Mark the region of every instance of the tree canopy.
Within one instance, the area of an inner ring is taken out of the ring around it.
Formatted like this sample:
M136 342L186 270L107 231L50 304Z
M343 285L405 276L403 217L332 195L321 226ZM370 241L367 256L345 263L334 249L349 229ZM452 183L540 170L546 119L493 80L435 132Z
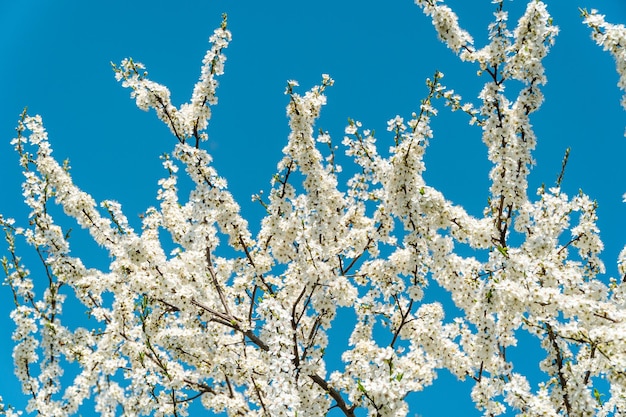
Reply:
M615 416L626 412L626 312L625 307L626 247L616 260L618 276L606 278L595 201L583 192L571 196L560 190L569 155L566 151L556 182L529 191L528 178L537 141L530 119L543 103L546 78L543 63L559 31L543 2L530 0L522 17L510 26L505 1L495 1L488 43L479 48L451 9L437 0L415 1L431 20L438 36L460 60L473 63L485 83L476 103L444 85L442 71L428 78L421 103L410 116L390 119L384 139L359 121L350 119L340 142L316 125L334 81L324 73L319 84L309 89L287 80L289 136L268 193L253 196L264 212L258 233L253 231L209 154L207 132L231 37L226 15L212 36L190 101L176 107L167 87L149 79L145 66L130 57L112 65L114 74L140 109L153 111L173 135L174 148L161 156L164 175L158 182L157 204L141 215L141 228L134 228L117 201L97 201L74 183L69 165L55 159L41 116L22 113L13 143L24 174L23 196L30 213L28 226L0 216L8 247L2 263L13 297L15 373L29 399L26 412L50 416L77 415L89 399L100 415L187 415L192 404L230 415L289 416L356 415L393 416L419 412L419 404L407 401L408 396L433 384L441 369L472 383L471 400L483 415ZM433 136L431 124L444 106L465 115L468 123L480 131L490 164L488 197L481 216L474 215L424 180L424 155ZM621 90L626 90L626 28L608 22L597 11L579 11L596 42L615 57ZM71 251L71 231L62 217L73 218L111 258L106 268L91 268ZM507 353L523 337L536 339L543 350L541 382L533 384ZM35 272L21 261L20 238L34 248L42 267ZM63 310L67 297L89 315L85 325L75 326ZM348 346L337 343L329 333L339 323L349 326ZM448 292L453 307L427 296L436 286ZM17 415L13 407L1 405L2 414ZM327 359L340 353L341 364Z

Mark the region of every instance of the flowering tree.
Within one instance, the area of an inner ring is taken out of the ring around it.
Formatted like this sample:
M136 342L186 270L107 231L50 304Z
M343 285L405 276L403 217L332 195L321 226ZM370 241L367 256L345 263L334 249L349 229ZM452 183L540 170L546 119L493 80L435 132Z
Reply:
M609 416L626 414L626 312L625 308L626 248L618 258L619 277L606 283L597 277L604 272L594 202L582 192L570 198L560 190L561 180L529 197L527 181L536 140L529 117L542 103L541 87L546 83L542 62L558 33L543 2L531 0L513 32L509 29L503 0L497 2L488 44L479 49L448 7L435 0L416 0L442 39L462 60L477 64L487 81L475 106L441 84L443 74L436 72L419 109L406 121L399 116L388 122L393 147L381 153L373 133L350 120L342 143L357 169L344 188L338 185L335 151L328 133L315 134L314 126L333 80L325 74L320 85L300 95L296 81L287 82L290 135L267 197L255 196L267 212L255 237L203 146L227 47L231 37L224 20L213 36L190 102L175 108L167 88L148 79L143 65L128 58L112 69L142 110L154 109L176 139L174 150L162 157L166 175L159 182L159 207L146 210L141 231L133 230L116 201L96 201L73 184L68 167L55 161L40 116L21 115L14 143L25 175L24 194L31 221L25 229L0 216L9 248L2 264L14 296L15 372L30 400L26 411L48 416L74 415L89 397L101 415L186 415L191 402L200 402L207 409L232 415L357 415L363 408L372 416L408 415L407 395L432 384L439 369L446 369L459 378L473 381L472 400L485 417L506 413L527 416ZM474 217L423 181L424 153L432 134L428 123L436 116L435 99L467 114L469 122L481 129L491 163L489 199L481 218ZM69 236L47 209L53 200L111 254L109 270L90 269L70 253ZM626 28L607 23L596 11L581 12L596 41L615 56L622 89L626 90ZM544 350L542 383L532 386L506 355L521 335L537 338ZM326 353L336 348L327 332L344 314L354 321L348 349L342 354L343 367L327 369ZM69 292L86 308L94 328L71 328L63 319L63 301ZM33 277L17 256L16 237L21 236L34 247L43 264L46 277ZM423 301L432 281L445 289L462 315L446 319L441 303ZM178 172L182 168L193 184L188 198L181 200ZM80 371L62 387L64 365L75 363ZM505 94L505 87L514 80L524 84L515 97ZM0 414L17 415L11 407L0 405ZM325 157L316 143L331 145Z

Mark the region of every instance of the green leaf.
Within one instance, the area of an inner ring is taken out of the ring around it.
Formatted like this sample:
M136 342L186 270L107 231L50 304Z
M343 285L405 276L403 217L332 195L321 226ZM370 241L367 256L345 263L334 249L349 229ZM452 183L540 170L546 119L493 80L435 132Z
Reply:
M357 380L357 388L360 392L365 393L366 393L366 389L365 388L362 384L360 380Z
M603 404L603 402L601 398L604 395L600 393L597 388L594 388L593 393L594 397L599 405L602 406Z

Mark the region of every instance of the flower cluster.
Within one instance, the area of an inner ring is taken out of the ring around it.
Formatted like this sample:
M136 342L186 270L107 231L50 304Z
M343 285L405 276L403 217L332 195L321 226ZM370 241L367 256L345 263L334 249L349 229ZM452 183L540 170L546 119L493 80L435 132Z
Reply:
M451 49L456 53L460 53L462 49L467 48L473 43L473 39L469 33L460 28L456 14L446 5L438 5L442 0L415 0L416 4L423 9L424 13L432 18L432 22L440 39Z
M622 24L613 24L606 22L605 17L596 10L592 8L591 12L581 9L581 13L584 18L584 23L592 29L592 38L605 50L610 52L613 56L616 62L616 67L619 77L618 85L620 89L626 92L626 27ZM626 109L626 93L622 99L622 106Z
M144 65L129 59L124 59L119 66L112 64L116 79L121 82L124 87L132 89L131 98L134 98L138 107L143 110L155 109L158 117L169 127L171 132L181 143L185 143L190 139L194 139L196 147L208 137L205 131L211 116L210 106L217 104L216 88L218 84L215 77L223 74L226 58L222 51L228 47L232 34L226 29L227 25L226 15L224 15L221 27L215 31L209 40L212 46L203 59L200 80L195 86L190 102L182 105L178 108L172 104L168 88L148 79Z

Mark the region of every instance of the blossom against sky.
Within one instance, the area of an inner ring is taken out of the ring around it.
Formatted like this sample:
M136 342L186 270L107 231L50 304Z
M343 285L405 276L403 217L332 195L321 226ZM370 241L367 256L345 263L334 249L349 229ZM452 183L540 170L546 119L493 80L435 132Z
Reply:
M200 62L208 46L207 38L220 23L222 11L228 13L233 41L227 53L226 74L220 79L219 98L209 129L209 147L219 173L227 179L253 229L263 210L249 196L267 188L288 133L285 88L288 80L297 79L303 91L320 82L322 73L329 73L335 81L318 125L339 144L348 118L359 120L383 139L387 121L396 115L409 116L426 92L424 80L438 70L446 75L441 82L467 99L475 99L482 85L472 64L463 65L438 40L430 22L411 1L377 2L252 2L154 2L149 6L131 3L54 2L24 0L0 4L0 53L5 64L0 69L0 138L0 172L4 192L0 204L0 212L26 222L19 185L22 179L10 141L23 106L43 117L57 159L69 158L75 182L98 200L108 198L120 201L131 222L155 202L156 180L163 175L159 154L172 149L175 140L152 113L142 113L115 80L109 62L118 63L128 55L145 64L152 79L169 87L176 105L187 100L199 75ZM624 165L626 120L612 57L594 44L579 15L578 7L597 8L613 23L626 22L626 6L620 1L553 2L547 5L561 31L546 62L548 82L545 91L546 103L532 118L538 138L537 165L531 176L531 189L552 184L560 170L562 157L567 147L572 149L562 188L571 195L582 189L599 202L599 223L606 248L605 259L609 274L615 273L614 260L624 243L626 209L620 198L626 190ZM433 122L434 137L427 152L427 180L449 198L478 216L486 203L489 168L479 130L468 126L463 115L451 114L439 102L441 117ZM474 36L477 46L485 42L493 5L486 1L469 3L459 0L448 3L459 14L460 24ZM1 369L10 369L10 295L7 288L2 288L0 363ZM102 254L88 246L77 245L73 250L97 261ZM513 23L520 14L526 2L506 2ZM9 377L0 382L0 391L9 402L7 391L16 387Z

